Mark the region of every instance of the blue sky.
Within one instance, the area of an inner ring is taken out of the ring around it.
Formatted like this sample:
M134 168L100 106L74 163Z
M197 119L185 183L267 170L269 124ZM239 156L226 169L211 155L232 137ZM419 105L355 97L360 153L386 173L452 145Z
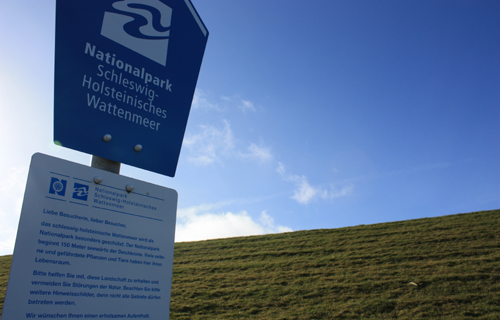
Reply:
M387 1L355 0L351 1L217 0L192 0L210 33L175 179L124 165L121 174L178 190L179 197L176 239L182 241L378 223L500 208L500 1ZM0 4L0 127L3 148L0 170L0 254L12 254L30 158L33 153L40 152L88 165L90 155L52 145L52 136L55 0L2 0Z

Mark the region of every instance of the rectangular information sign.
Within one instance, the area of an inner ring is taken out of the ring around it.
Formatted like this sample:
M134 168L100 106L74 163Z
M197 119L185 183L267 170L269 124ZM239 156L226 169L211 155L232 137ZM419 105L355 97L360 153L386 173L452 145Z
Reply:
M34 318L57 318L113 319L127 318L168 319L169 315L177 199L177 191L38 153L32 159L23 204L2 317L3 320L14 320Z

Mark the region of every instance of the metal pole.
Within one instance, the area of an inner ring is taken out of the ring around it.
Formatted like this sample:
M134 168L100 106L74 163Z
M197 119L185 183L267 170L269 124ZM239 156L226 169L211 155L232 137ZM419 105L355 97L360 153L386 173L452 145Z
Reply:
M121 163L111 160L104 158L98 156L92 155L91 166L92 167L107 171L114 173L119 174L120 170Z

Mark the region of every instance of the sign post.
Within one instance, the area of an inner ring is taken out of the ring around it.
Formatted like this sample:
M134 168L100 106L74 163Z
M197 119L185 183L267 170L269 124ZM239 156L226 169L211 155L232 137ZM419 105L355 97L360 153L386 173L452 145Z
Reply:
M127 318L168 319L171 287L177 200L177 191L119 175L121 163L174 177L197 80L208 36L208 31L189 0L57 0L54 101L54 142L58 145L92 154L92 168L41 154L34 154L31 163L2 316L3 320L14 320L30 318Z

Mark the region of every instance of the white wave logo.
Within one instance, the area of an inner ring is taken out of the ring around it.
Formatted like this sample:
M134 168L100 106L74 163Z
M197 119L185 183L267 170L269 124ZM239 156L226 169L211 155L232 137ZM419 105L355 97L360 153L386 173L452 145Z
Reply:
M101 35L120 44L166 67L168 46L172 13L172 9L158 0L124 0L122 1L117 1L111 6L121 13L105 12L101 31Z

